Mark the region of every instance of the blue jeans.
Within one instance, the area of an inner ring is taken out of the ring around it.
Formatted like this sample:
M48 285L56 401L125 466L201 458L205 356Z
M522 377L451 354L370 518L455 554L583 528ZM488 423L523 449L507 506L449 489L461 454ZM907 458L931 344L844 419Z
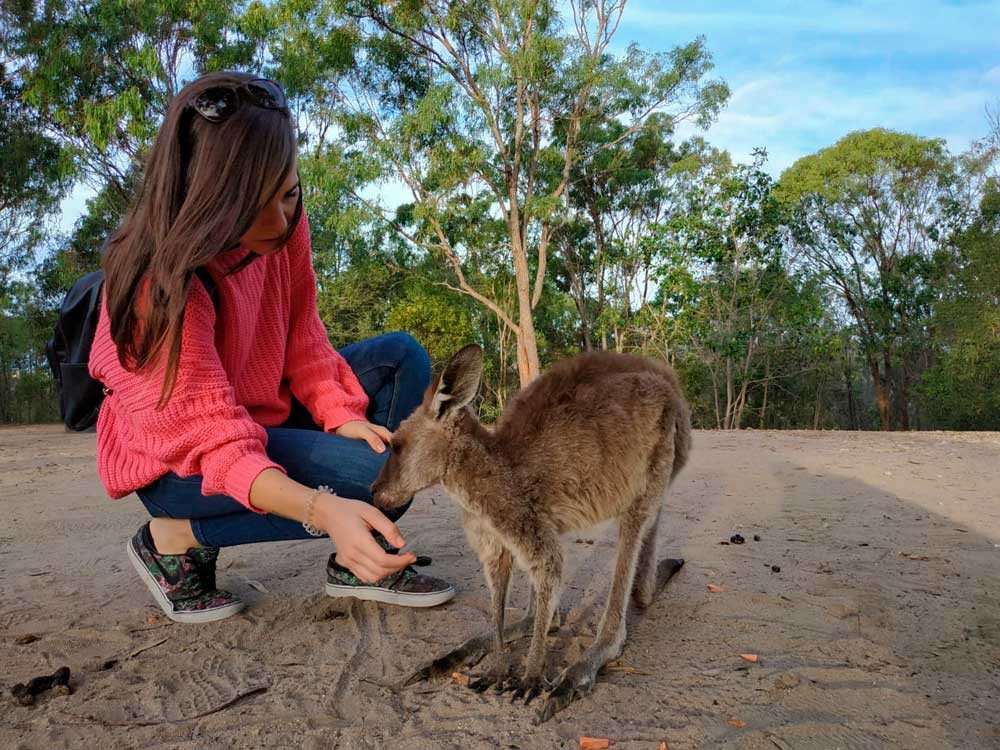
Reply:
M366 442L325 433L316 425L303 407L296 402L288 421L280 427L267 428L267 455L283 467L291 478L310 487L326 485L343 497L372 502L371 486L389 455L374 452ZM202 476L183 477L169 473L136 493L153 517L190 519L194 536L202 546L221 547L260 542L312 538L299 522L271 514L257 514L226 495L201 495ZM394 430L420 403L430 378L430 363L426 350L411 336L404 333L389 333L348 346L340 352L355 373L369 398L367 420ZM386 514L394 521L409 508L409 504Z

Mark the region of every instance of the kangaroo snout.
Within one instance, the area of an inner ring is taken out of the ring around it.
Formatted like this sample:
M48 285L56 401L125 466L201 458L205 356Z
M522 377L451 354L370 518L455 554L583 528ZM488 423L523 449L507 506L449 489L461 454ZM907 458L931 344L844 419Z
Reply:
M394 502L393 494L389 492L388 483L384 477L385 470L383 469L372 484L370 488L375 506L381 510L389 510L399 506L403 502Z
M381 510L392 510L404 505L415 493L413 488L408 487L403 481L397 459L394 455L390 455L389 459L384 465L370 488L375 506Z

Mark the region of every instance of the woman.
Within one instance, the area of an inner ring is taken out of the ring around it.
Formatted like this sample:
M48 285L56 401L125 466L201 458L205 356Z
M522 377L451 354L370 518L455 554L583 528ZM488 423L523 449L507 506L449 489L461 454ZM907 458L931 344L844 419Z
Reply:
M167 616L179 622L205 622L232 616L244 607L234 594L215 588L218 548L257 542L329 536L336 548L327 565L327 594L431 607L455 595L449 583L414 572L415 555L395 552L406 543L393 521L373 507L369 488L385 460L393 430L419 403L430 376L427 353L406 334L389 334L334 351L319 317L309 235L296 168L296 139L283 91L272 81L234 73L211 73L184 87L172 101L148 160L140 196L105 251L105 301L90 358L90 373L106 387L98 424L98 472L111 498L136 493L152 517L128 543L127 552L135 568Z

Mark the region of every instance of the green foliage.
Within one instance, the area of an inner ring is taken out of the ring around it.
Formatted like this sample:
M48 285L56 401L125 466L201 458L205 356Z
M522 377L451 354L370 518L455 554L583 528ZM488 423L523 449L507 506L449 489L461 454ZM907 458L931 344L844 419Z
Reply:
M48 217L57 207L68 186L68 166L65 153L56 142L41 132L19 100L20 91L8 77L5 65L0 64L0 152L4 157L0 167L0 293L4 293L15 274L30 268L36 250L46 238Z
M401 276L375 255L366 259L356 259L352 265L336 276L325 280L318 290L318 308L334 346L340 348L361 339L372 337L386 331L386 319L390 306L398 297Z
M470 342L484 343L477 334L475 310L469 301L456 296L441 287L433 286L423 281L418 280L408 283L401 297L392 307L387 318L386 330L401 330L413 334L428 350L435 368L440 369L452 354Z
M53 380L45 362L43 347L54 322L53 311L42 300L33 286L23 281L8 283L7 289L0 293L0 423L27 423L41 421L52 421L58 418L58 409Z
M536 273L549 262L549 242L566 220L567 192L572 173L606 149L641 138L649 129L666 133L679 117L693 116L705 123L714 118L729 92L722 83L705 80L712 61L701 40L665 53L646 53L634 44L620 57L607 50L623 6L574 0L575 33L567 34L554 2L509 0L497 3L402 2L389 4L367 0L343 0L335 4L358 41L354 64L339 87L345 98L337 110L339 124L350 137L362 139L392 177L404 181L413 198L405 227L393 222L393 228L413 244L448 261L454 289L478 300L515 332L522 381L538 373L539 343L535 314L546 288L545 275ZM516 279L516 304L507 306L469 281L483 257Z
M849 134L834 145L802 159L785 172L774 194L792 212L791 235L813 271L836 289L853 323L875 385L883 429L897 426L908 429L912 412L911 385L919 379L922 369L919 352L927 348L925 320L934 294L927 281L932 257L956 223L954 191L958 174L955 161L947 152L942 141L879 129Z
M0 38L0 144L7 158L0 172L0 315L0 422L55 419L55 401L41 351L61 296L80 275L98 266L100 248L128 208L166 103L186 81L208 70L241 69L276 78L285 86L300 139L299 170L312 234L320 313L337 347L390 330L408 330L427 347L437 367L460 346L476 340L487 353L480 413L493 420L532 368L584 349L607 348L662 357L676 365L698 426L736 428L1000 427L1000 246L1000 200L995 184L983 182L996 160L996 144L984 143L957 157L941 141L879 129L854 134L794 164L775 186L760 150L749 164L739 164L698 137L679 143L675 130L682 119L708 127L729 96L725 83L711 79L712 59L702 37L668 50L610 47L622 4L573 0L570 7L545 0L396 0L95 0L87 2L4 2ZM53 237L45 225L72 179L87 181L97 192L68 237Z
M982 200L979 213L972 225L956 238L957 255L941 259L943 267L939 264L938 288L946 290L936 308L933 320L939 346L937 361L922 378L919 389L921 405L932 425L960 429L1000 429L1000 285L1000 189L991 182Z
M98 0L86 3L51 0L41 3L4 3L2 20L11 31L2 38L4 55L15 62L13 73L24 82L20 98L46 130L55 133L72 158L78 175L103 189L110 188L118 196L120 213L131 202L134 175L155 135L166 104L192 74L215 69L253 67L257 41L241 32L243 28L260 31L261 3L251 3L243 20L244 3L224 0Z

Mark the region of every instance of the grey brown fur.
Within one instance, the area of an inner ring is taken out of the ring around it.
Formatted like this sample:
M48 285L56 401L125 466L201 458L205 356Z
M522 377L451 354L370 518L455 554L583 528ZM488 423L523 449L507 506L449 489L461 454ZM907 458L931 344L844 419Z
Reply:
M493 429L482 426L468 406L478 391L482 368L482 351L472 344L455 354L420 406L395 432L392 453L373 488L376 503L385 509L397 506L418 491L440 481L462 509L467 538L481 559L491 593L493 616L493 659L485 677L472 685L481 689L492 684L530 699L543 690L547 634L556 609L564 564L559 536L612 519L618 519L618 552L607 603L594 644L558 677L538 717L542 721L592 688L599 668L620 655L626 636L626 612L630 595L641 609L649 605L657 589L656 539L662 498L670 482L687 461L691 440L689 413L674 372L661 361L610 352L586 353L561 361L513 397ZM504 615L511 568L515 564L529 575L534 593L526 621L505 629ZM480 635L414 675L426 677L483 656L485 639ZM523 633L529 623L532 640L521 676L513 673L504 655L503 642L513 633Z

